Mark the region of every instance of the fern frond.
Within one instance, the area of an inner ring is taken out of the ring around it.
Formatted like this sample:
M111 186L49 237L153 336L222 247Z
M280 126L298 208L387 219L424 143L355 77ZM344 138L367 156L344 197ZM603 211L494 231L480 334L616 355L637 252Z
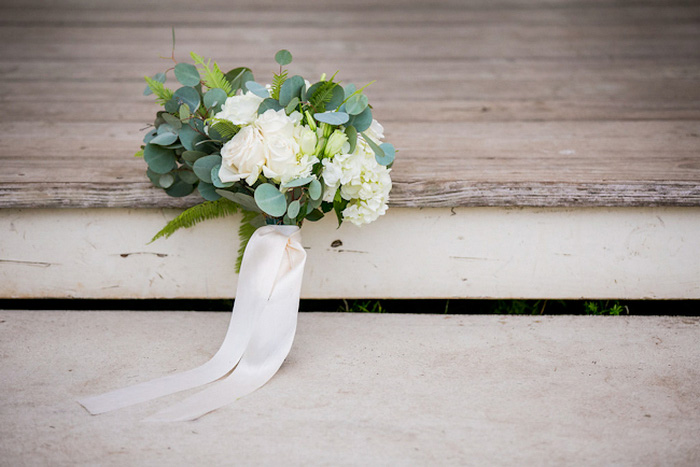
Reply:
M227 141L233 138L237 134L240 129L240 127L227 120L216 120L216 123L213 124L211 128L224 138Z
M189 228L205 220L226 216L235 213L239 211L238 205L225 198L221 198L216 201L207 201L188 209L172 220L160 231L154 236L150 243L160 238L169 238L173 233L182 228Z
M195 63L202 66L204 74L203 82L208 89L220 88L225 91L228 96L233 96L233 92L231 84L226 78L216 62L211 65L211 60L207 60L193 52L191 52L191 56Z
M271 88L271 97L276 100L279 100L279 95L282 84L285 82L288 76L288 70L284 70L279 74L274 74L272 83Z
M323 82L309 99L309 106L316 112L321 112L325 111L325 105L331 100L332 96L332 91L333 87L338 85L331 80Z
M244 253L250 239L255 231L260 226L260 222L255 221L260 221L262 216L257 212L244 210L242 219L239 228L239 246L238 255L235 268L237 273L240 273L240 270Z
M165 87L164 84L150 77L146 76L144 78L152 92L156 95L156 100L159 104L163 105L167 102L173 97L174 93L173 91Z
M138 157L143 158L144 156L144 149L142 148L134 154L134 157Z

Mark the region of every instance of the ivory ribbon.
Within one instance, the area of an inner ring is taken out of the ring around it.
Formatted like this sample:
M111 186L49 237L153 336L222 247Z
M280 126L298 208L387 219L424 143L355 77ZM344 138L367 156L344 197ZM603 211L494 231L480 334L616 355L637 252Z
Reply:
M269 225L257 229L251 238L244 253L232 315L226 336L219 350L208 362L194 369L99 395L85 398L77 401L92 414L104 413L203 385L225 377L210 387L146 419L148 421L178 421L193 420L249 394L264 385L279 369L291 348L296 329L297 315L306 253L301 244L300 228L294 226Z

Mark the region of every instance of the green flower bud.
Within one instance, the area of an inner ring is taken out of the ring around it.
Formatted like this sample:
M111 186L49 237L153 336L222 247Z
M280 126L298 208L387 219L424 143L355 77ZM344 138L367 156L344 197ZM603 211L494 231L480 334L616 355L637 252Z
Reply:
M327 158L335 155L341 152L344 145L348 142L348 138L344 132L340 130L335 130L330 136L327 142L325 147L324 154Z

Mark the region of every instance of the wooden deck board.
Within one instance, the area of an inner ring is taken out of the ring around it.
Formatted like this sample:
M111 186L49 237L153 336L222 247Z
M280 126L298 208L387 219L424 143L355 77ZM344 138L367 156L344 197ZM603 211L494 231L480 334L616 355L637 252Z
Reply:
M296 57L291 70L307 76L338 70L345 82L378 81L366 91L375 105L375 116L385 124L387 138L401 150L393 172L392 205L408 207L497 206L700 206L700 3L681 1L644 1L627 4L611 1L444 1L433 4L411 0L378 3L363 1L323 8L315 1L286 2L284 12L276 3L208 0L196 4L179 0L162 10L155 1L90 2L79 0L49 2L5 0L0 8L0 164L0 207L184 207L198 202L197 195L175 200L149 185L143 161L131 157L139 146L143 128L152 118L158 106L142 95L142 76L166 68L157 58L170 52L170 24L178 30L176 56L183 59L190 50L216 58L223 67L250 65L261 82L272 72L272 55L280 48L289 48Z

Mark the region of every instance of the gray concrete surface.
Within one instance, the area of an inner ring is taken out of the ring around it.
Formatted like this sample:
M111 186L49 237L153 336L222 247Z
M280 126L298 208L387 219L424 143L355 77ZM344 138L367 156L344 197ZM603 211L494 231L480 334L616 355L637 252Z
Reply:
M261 390L197 421L171 424L144 423L139 420L186 395L180 394L100 416L90 416L74 399L202 364L217 349L230 317L227 313L3 311L0 320L0 465L690 465L700 464L700 319L685 317L578 317L387 315L316 313L301 315L296 342L289 357L277 376Z

